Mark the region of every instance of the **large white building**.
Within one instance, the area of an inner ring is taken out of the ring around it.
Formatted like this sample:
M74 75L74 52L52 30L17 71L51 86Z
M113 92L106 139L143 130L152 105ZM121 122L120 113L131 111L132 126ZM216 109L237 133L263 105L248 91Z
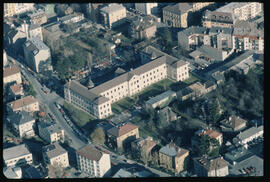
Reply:
M120 4L112 3L107 6L101 9L100 11L103 18L103 21L104 25L110 28L122 22L120 21L126 17L126 8Z
M23 13L25 12L34 10L34 3L4 3L4 16L7 17L5 16L9 17L14 15Z
M258 127L252 127L244 131L239 133L234 140L238 142L240 144L244 145L253 140L259 137L263 136L264 130L263 124L262 126Z
M111 104L120 100L126 97L134 95L140 92L149 86L153 84L166 78L168 78L174 81L182 81L189 78L189 63L182 60L179 60L162 52L151 46L147 46L142 54L142 62L146 64L119 76L98 86L91 89L86 88L78 82L73 80L67 83L64 87L64 94L65 98L68 102L73 104L79 108L95 116L100 119L105 118L112 114Z
M135 3L135 9L139 11L144 14L148 15L152 14L152 12L154 9L155 8L158 6L158 3Z
M78 168L79 170L88 174L92 177L102 177L107 176L110 172L111 166L110 155L108 152L100 150L99 148L88 145L87 145L76 151L77 162Z

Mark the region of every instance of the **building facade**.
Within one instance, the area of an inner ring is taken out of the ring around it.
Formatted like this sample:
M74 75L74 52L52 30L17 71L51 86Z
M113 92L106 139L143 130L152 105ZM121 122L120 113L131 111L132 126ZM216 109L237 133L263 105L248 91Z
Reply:
M14 112L19 111L23 111L23 110L27 112L32 112L39 111L39 104L37 100L31 95L29 96L27 96L22 98L18 100L13 101L8 103L7 105L10 110Z
M28 15L30 19L31 24L36 24L41 25L46 23L47 21L47 17L44 11L40 9L33 12L33 13Z
M206 10L203 15L202 19L202 23L203 27L209 28L214 27L232 28L234 24L234 20L232 15L231 13L221 12L212 11Z
M129 27L129 32L130 36L136 39L140 40L149 39L153 37L155 37L156 32L157 28L155 24L152 23L152 20L147 20L139 19L134 21L132 20Z
M112 3L107 6L100 9L100 13L102 17L102 21L105 26L109 28L113 28L112 27L122 23L122 21L126 16L126 8L120 4L118 4Z
M39 122L38 125L39 136L46 141L50 143L56 142L58 141L60 142L64 142L65 138L64 131L64 129L57 124L55 123L50 124L43 122Z
M96 147L90 146L91 145L87 145L76 151L77 165L79 170L88 174L92 177L105 177L110 174L111 164L110 158L110 154L106 151L102 151L102 150Z
M158 3L135 3L135 9L146 15L148 15L152 14L153 10L154 12L156 7L157 9Z
M21 74L19 68L16 64L13 64L13 65L3 69L3 81L4 85L9 83L13 84L11 83L21 84L22 82Z
M34 10L34 3L4 3L4 17L9 17L13 16L17 14L20 14L25 12Z

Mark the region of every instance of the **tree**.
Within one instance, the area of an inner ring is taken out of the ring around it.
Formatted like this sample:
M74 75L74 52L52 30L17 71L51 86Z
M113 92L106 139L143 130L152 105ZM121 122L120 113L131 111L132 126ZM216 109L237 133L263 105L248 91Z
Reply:
M217 121L218 121L220 117L219 110L220 112L219 106L220 108L217 98L213 98L211 101L210 103L209 101L209 109L208 107L209 113L209 117L208 122L213 125L215 126L217 125Z
M27 96L31 95L35 97L37 94L32 85L30 84L28 85L24 85L24 95Z
M105 134L103 128L99 127L97 128L92 132L90 136L94 143L99 144L101 145L105 143L106 139L105 138Z
M202 156L209 153L210 147L210 137L207 135L202 135L200 136L199 137L199 141L198 145L195 146L197 151L197 154L200 156Z

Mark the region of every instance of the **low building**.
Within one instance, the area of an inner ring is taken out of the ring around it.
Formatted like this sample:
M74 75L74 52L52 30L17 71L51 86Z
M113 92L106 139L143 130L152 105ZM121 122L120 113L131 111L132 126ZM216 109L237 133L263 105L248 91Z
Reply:
M19 67L18 68L17 64L13 64L13 65L3 69L3 78L4 76L3 81L4 85L10 83L10 84L14 83L21 84L22 82L21 73Z
M32 164L33 162L32 152L31 154L26 144L22 144L20 145L4 149L3 150L3 156L4 162L7 167L14 166L24 166L28 164Z
M52 143L57 141L64 142L65 138L64 131L64 129L57 124L55 123L51 123L39 122L38 125L39 136L46 141L50 143Z
M85 173L86 173L92 177L105 177L109 175L110 173L111 166L110 155L107 151L102 151L100 148L94 147L90 145L87 145L76 151L77 165L79 170Z
M22 171L20 167L15 167L12 166L8 167L4 167L3 170L4 176L9 179L21 179L22 177Z
M213 158L213 159L205 157L200 157L202 158L195 158L193 159L194 163L194 170L197 175L201 177L223 177L228 175L229 173L228 165L226 161L222 158L224 157Z
M169 90L165 92L163 92L163 93L152 98L147 101L146 100L145 106L146 104L146 108L150 108L155 109L157 107L161 107L167 102L171 102L175 97L176 99L176 92Z
M32 14L28 14L29 18L30 18L30 22L33 24L37 24L41 25L47 23L47 17L45 13L42 9L37 9L39 10L35 10Z
M233 53L233 49L221 50L218 49L213 47L203 45L203 46L197 48L196 50L199 52L200 52L201 57L206 60L211 62L220 61L224 61L229 55Z
M246 125L247 121L243 119L238 116L234 115L232 115L227 119L223 119L225 120L220 121L221 124L226 127L232 129L233 132L238 131L246 127Z
M34 136L35 134L34 130L35 128L35 119L28 113L24 111L20 111L22 112L14 112L8 115L7 121L10 123L13 129L15 134L21 138L26 136L27 137Z
M126 170L121 168L122 169L120 169L111 177L114 178L133 178L136 176L134 175L130 172Z
M232 15L231 13L223 12L219 12L206 10L202 18L202 25L207 28L216 27L232 28L234 24L234 20Z
M38 73L41 72L51 71L52 70L51 59L51 55L50 48L46 45L40 39L36 37L34 37L31 39L26 41L24 45L23 44L24 55L27 63L32 70Z
M8 108L12 111L14 112L19 111L23 111L23 110L27 112L32 112L39 111L39 104L37 100L31 95L24 97L18 100L17 100L7 103Z
M167 106L165 107L159 111L159 114L164 114L165 118L162 119L165 119L165 122L169 123L169 122L177 120L177 118L178 118L176 113L173 111L172 110L169 106Z
M126 16L126 8L120 4L112 3L100 9L100 13L102 18L102 21L105 26L109 28L111 28L120 24L123 23L123 20Z
M84 15L81 13L74 13L72 14L71 14L64 16L60 18L58 18L58 21L63 24L77 23L78 22L82 21L84 19Z
M207 135L211 138L215 139L220 143L218 144L222 145L223 140L223 136L222 133L219 132L215 130L211 129L206 129L208 130L202 129L204 130L199 130L194 134L198 135L196 136Z
M134 154L134 156L142 157L147 159L151 156L152 150L157 144L156 143L151 137L147 137L146 139L140 138L137 139L131 142L131 146L132 154Z
M63 168L65 168L69 166L69 162L68 153L64 148L60 146L58 142L55 142L51 144L43 147L42 150L43 159L46 164L55 165L59 166Z
M131 142L131 141L136 139L139 138L139 130L138 126L135 125L130 123L128 123L121 126L117 126L108 130L107 132L108 140L114 147L119 148L124 148L124 145Z
M22 84L15 84L13 85L12 85L8 88L10 88L10 92L12 96L12 97L18 99L16 98L20 98L24 95L23 88Z
M159 157L160 165L166 168L176 172L178 173L184 170L186 167L189 154L189 151L183 148L181 148L172 143L169 144L163 147L159 150Z
M236 140L238 144L244 145L253 140L256 138L263 136L264 130L264 126L262 125L263 126L256 127L252 127L244 131L239 133L235 138L235 142Z

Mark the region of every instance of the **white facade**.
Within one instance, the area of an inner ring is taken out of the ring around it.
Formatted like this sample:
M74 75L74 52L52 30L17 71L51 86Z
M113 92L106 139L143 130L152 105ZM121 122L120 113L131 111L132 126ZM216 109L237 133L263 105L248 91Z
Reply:
M15 14L20 14L25 12L34 10L34 3L15 3Z
M115 23L120 20L126 17L126 8L123 6L119 4L109 4L109 5L105 7L100 10L102 15L104 19L104 24L110 28L114 25L112 24Z
M6 66L8 63L7 55L5 50L3 50L3 66Z
M144 14L148 15L152 14L151 13L152 8L154 8L158 6L158 3L135 3L135 9L139 11Z
M248 129L243 132L240 132L236 137L238 140L240 144L244 145L253 140L259 137L263 136L264 131L263 126L259 126L261 127L256 128L258 127L253 127Z
M35 134L33 129L34 127L35 121L33 118L33 120L23 124L18 125L16 129L19 131L19 135L20 137L27 136L34 136Z
M42 28L43 27L39 26L35 28L30 30L29 31L28 36L29 34L29 39L34 39L32 38L37 37L42 41L43 41Z

